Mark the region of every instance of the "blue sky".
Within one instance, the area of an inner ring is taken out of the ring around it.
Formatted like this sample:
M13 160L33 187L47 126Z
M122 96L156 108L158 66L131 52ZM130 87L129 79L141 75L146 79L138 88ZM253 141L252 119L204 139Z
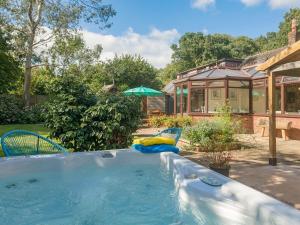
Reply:
M103 54L104 59L111 58L116 54L138 54L144 57L157 67L162 67L169 63L172 52L169 48L170 44L174 43L186 32L224 33L236 36L244 35L255 38L270 31L277 31L280 21L282 21L284 13L292 7L300 7L300 0L104 0L105 3L111 3L118 13L112 20L113 26L109 29L101 31L94 25L88 25L84 27L85 32L84 36L90 46L96 44L102 44L104 49Z
M279 23L282 19L283 15L287 10L285 7L277 9L273 9L266 4L255 5L251 7L244 4L239 0L216 0L214 5L209 6L204 10L192 7L192 0L108 0L105 2L111 2L113 6L117 11L117 16L112 20L114 24L112 28L106 32L119 35L131 26L136 32L143 34L147 33L151 27L155 27L161 30L173 29L177 29L180 33L201 31L206 30L210 33L227 33L233 35L246 35L252 37L256 37L269 31L276 31Z

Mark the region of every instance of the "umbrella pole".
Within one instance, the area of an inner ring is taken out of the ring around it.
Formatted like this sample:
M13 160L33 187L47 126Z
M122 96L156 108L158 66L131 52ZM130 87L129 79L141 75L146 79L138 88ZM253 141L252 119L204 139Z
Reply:
M147 116L147 97L142 97L142 104L141 102L142 106L141 104L142 110L143 113L145 113L143 114Z

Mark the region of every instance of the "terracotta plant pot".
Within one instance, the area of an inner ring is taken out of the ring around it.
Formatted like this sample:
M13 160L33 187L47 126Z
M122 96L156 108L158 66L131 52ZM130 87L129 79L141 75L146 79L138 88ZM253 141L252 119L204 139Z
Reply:
M225 168L217 168L212 165L209 165L209 168L214 171L223 175L227 177L229 177L230 166Z

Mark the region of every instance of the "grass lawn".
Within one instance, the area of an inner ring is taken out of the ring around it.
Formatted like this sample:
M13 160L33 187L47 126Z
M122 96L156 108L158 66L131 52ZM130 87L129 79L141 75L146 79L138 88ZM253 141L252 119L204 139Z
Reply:
M34 132L46 137L48 137L50 130L42 125L43 124L13 124L11 125L0 125L0 136L1 136L5 133L11 130L26 130ZM2 151L1 144L0 146L0 156L4 156L3 152Z

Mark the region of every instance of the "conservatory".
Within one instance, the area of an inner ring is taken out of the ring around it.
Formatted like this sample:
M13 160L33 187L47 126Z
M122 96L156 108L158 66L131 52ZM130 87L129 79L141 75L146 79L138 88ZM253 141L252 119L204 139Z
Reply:
M255 115L266 115L268 112L268 84L266 74L258 71L252 66L239 68L243 62L238 60L224 59L213 65L208 65L202 68L198 68L178 75L177 80L173 81L174 87L174 114L187 114L193 116L208 116L216 112L220 106L224 104L226 99L230 103L233 113L244 115L254 114ZM280 76L276 78L275 105L277 114L287 116L300 116L300 81L299 77L294 77Z
M288 45L284 47L261 53L249 57L244 60L238 59L223 59L213 63L186 71L178 74L176 79L167 84L163 91L167 94L166 103L166 113L177 115L189 115L196 119L199 119L213 116L226 101L230 104L232 112L242 118L244 127L250 132L258 132L261 128L262 121L265 126L269 126L272 136L280 135L277 129L284 124L289 124L282 133L282 138L288 131L288 138L300 140L300 32L297 31L297 24L294 19L292 23L291 31L288 35Z
M191 116L195 119L207 118L213 116L224 103L228 101L234 114L238 115L242 119L244 128L250 133L261 131L261 125L262 121L267 124L269 119L269 100L268 77L266 72L257 70L257 66L283 51L286 48L281 48L265 53L249 57L245 60L229 59L220 60L216 63L197 68L178 74L177 79L169 83L164 90L168 96L166 104L166 113L178 115L187 115ZM276 119L277 123L291 123L292 125L288 132L287 138L300 140L300 70L299 74L277 75L275 79L274 100ZM281 136L280 131L277 136Z

